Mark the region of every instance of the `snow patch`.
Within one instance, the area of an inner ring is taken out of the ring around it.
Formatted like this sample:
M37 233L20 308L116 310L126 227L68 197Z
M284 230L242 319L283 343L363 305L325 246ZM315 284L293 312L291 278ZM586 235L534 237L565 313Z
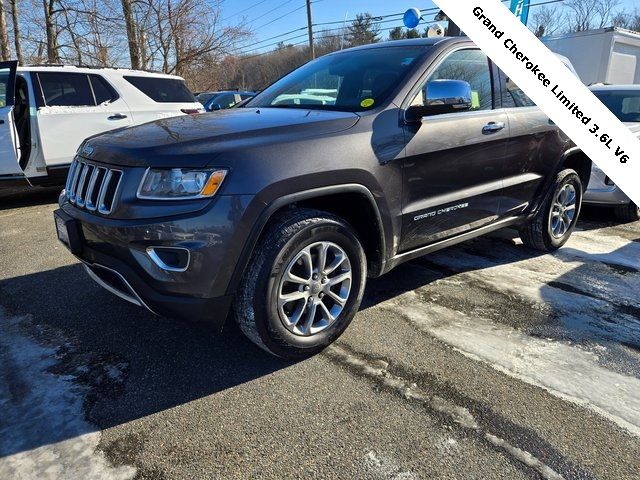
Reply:
M556 396L590 408L605 416L633 434L640 436L640 379L613 372L600 366L596 354L566 343L531 337L513 328L495 323L479 316L469 317L465 314L439 305L419 302L415 293L410 292L380 305L406 318L422 331L454 347L467 356L487 363L496 369L528 383L544 388Z
M109 113L109 102L102 104L98 106L50 106L40 107L37 111L39 115L66 114L76 114L99 113Z
M83 401L86 390L74 384L73 377L49 373L56 363L56 350L36 343L21 332L21 328L29 317L7 317L0 309L0 412L0 479L55 479L70 478L120 480L132 479L137 469L128 466L112 467L98 448L101 433L83 420Z
M548 480L562 480L564 477L556 472L529 453L511 445L502 439L491 434L487 433L485 436L486 439L496 446L503 449L513 457L522 463L538 471L542 477Z
M413 480L418 478L415 474L410 471L404 471L392 460L375 452L374 450L369 450L364 457L364 463L367 468L374 475L384 479L399 480Z

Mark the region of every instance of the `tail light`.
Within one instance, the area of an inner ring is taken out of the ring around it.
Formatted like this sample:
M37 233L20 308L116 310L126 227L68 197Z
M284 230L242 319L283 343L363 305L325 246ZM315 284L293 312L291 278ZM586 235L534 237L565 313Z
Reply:
M193 109L181 109L181 112L185 114L192 115L196 114L203 113L205 112L204 108L195 108Z

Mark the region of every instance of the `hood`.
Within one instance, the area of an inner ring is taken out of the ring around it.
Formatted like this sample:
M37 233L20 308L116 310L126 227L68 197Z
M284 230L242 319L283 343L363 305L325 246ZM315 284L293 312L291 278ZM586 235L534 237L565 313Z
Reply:
M97 161L126 166L170 166L201 167L213 161L220 152L279 142L294 141L335 133L349 128L357 123L359 117L355 113L281 108L263 108L259 109L239 108L212 113L174 117L106 133L88 139L82 147L80 155Z

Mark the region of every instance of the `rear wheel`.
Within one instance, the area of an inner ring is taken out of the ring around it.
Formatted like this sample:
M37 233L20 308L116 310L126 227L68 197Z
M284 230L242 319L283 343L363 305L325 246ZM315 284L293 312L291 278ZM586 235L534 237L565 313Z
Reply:
M568 241L576 225L582 204L583 186L578 174L573 169L566 169L558 173L553 186L539 211L528 224L520 228L520 237L525 245L534 249L547 252L558 249Z
M328 213L306 209L302 209L285 214L271 226L256 249L235 300L234 309L240 328L249 339L270 353L284 358L299 358L316 354L335 340L347 327L355 315L362 299L366 275L366 261L364 252L355 232L344 220Z
M636 205L636 204L632 202L626 205L615 207L615 214L617 218L623 221L627 222L631 222L640 220L640 206Z

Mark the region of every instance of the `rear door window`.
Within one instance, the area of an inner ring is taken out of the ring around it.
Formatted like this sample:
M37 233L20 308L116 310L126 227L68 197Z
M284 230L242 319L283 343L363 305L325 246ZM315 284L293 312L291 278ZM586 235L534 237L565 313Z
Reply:
M505 73L500 70L501 95L503 108L530 107L536 105L511 79L507 77Z
M133 76L124 76L125 80L154 101L160 103L192 103L196 102L195 98L192 93L186 86L184 81L178 79L151 77Z
M117 93L113 88L102 76L98 75L89 75L89 77L95 98L97 104L100 105L106 102L112 102L118 99L120 97Z
M52 72L39 72L38 75L44 98L44 102L46 106L94 106L96 105L87 74Z

